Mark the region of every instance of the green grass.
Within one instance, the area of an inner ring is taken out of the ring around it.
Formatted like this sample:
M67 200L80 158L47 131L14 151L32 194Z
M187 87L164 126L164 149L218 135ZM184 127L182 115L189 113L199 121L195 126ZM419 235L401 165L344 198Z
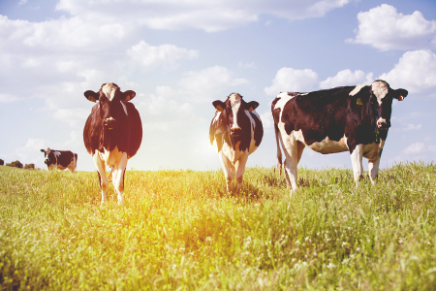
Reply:
M378 183L373 187L367 178L356 189L350 170L337 169L317 170L299 169L300 189L291 198L283 183L277 184L272 168L247 168L242 193L236 196L226 195L223 171L126 171L124 205L119 207L112 187L109 191L109 202L101 208L97 173L32 171L0 167L0 290L277 290L436 290L436 223L435 219L436 189L436 167L432 164L412 163L398 165L381 171Z

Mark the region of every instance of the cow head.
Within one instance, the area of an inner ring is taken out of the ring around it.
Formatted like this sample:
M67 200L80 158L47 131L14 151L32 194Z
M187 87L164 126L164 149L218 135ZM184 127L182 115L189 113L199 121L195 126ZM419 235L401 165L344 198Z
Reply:
M121 92L120 88L114 83L104 83L101 87L97 93L91 90L84 92L84 95L89 101L98 103L97 109L102 120L105 130L111 130L115 128L120 120L124 120L128 114L127 109L125 103L133 99L136 95L135 91L130 90L124 91L126 92Z
M242 96L236 93L231 93L228 97L226 101L224 102L217 100L212 103L215 108L216 108L217 112L213 121L212 122L215 127L215 131L225 133L225 132L229 133L230 137L236 138L244 134L244 133L251 134L251 124L249 118L246 113L246 110L250 112L258 107L259 103L252 101L248 103L244 101Z
M45 148L47 149L41 149L41 153L42 151L44 154L44 163L49 166L51 164L56 162L54 161L50 161L51 159L53 160L55 159L54 155L54 151L53 151L49 148Z
M390 121L391 114L392 110L392 103L394 98L401 102L408 95L408 91L400 88L395 90L391 88L388 83L382 80L377 80L372 83L371 88L371 96L370 100L374 110L377 112L377 121L376 119L377 128L381 130L387 130L391 126Z

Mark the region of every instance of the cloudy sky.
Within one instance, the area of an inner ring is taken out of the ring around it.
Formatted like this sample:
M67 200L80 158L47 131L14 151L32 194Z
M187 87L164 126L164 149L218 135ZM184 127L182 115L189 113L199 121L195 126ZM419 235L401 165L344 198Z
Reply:
M211 103L218 99L223 100L232 92L239 92L247 102L254 100L260 103L257 112L261 115L266 132L260 148L249 157L248 165L273 166L276 162L275 141L269 104L280 91L309 91L344 85L369 84L378 77L387 80L393 88L406 88L410 94L403 102L394 102L391 128L381 162L382 168L404 161L433 161L436 156L436 2L432 0L396 1L356 0L95 0L12 0L0 2L0 157L7 162L15 160L44 167L41 148L49 147L61 150L71 150L79 155L78 170L94 171L94 165L83 144L82 131L93 104L85 99L83 92L90 89L97 91L104 82L115 82L124 90L134 90L137 94L133 102L140 112L143 121L144 137L138 154L129 161L128 167L141 170L180 169L206 170L220 168L216 147L209 144L208 128L215 111ZM349 153L322 155L306 149L299 165L311 168L351 167Z

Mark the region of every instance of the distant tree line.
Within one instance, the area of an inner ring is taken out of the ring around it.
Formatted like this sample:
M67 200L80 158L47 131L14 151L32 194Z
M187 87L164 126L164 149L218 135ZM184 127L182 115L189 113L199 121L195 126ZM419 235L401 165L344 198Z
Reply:
M33 163L23 165L20 161L17 160L10 163L8 163L5 165L5 163L3 159L0 159L0 166L4 166L3 165L7 166L11 167L20 168L24 169L33 170L37 169Z

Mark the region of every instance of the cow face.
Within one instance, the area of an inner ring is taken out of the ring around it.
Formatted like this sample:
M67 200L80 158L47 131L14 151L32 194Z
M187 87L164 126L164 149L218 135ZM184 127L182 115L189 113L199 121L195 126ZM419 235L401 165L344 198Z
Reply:
M89 101L98 103L98 107L97 109L104 126L105 130L112 130L117 127L117 124L120 124L121 120L125 120L128 114L125 102L132 100L136 95L135 91L130 90L124 91L126 92L121 92L120 88L114 83L104 83L101 87L97 93L91 90L86 91L84 94Z
M51 149L49 148L44 149L46 150L42 149L41 148L41 152L45 153L44 154L44 163L48 165L50 164L50 154L53 155Z
M249 111L250 112L259 106L258 102L252 101L248 103L243 100L241 95L235 93L230 94L225 102L218 100L213 102L213 106L216 108L217 112L214 122L218 128L218 131L223 132L228 132L231 137L235 138L241 136L245 132L249 132L251 135L250 121L245 111Z
M391 88L387 82L381 80L377 80L373 82L371 87L372 93L371 99L371 103L375 112L377 112L377 128L381 130L387 130L391 126L390 121L391 114L392 110L392 102L394 98L401 102L408 95L408 91L404 89L399 89L395 90Z

